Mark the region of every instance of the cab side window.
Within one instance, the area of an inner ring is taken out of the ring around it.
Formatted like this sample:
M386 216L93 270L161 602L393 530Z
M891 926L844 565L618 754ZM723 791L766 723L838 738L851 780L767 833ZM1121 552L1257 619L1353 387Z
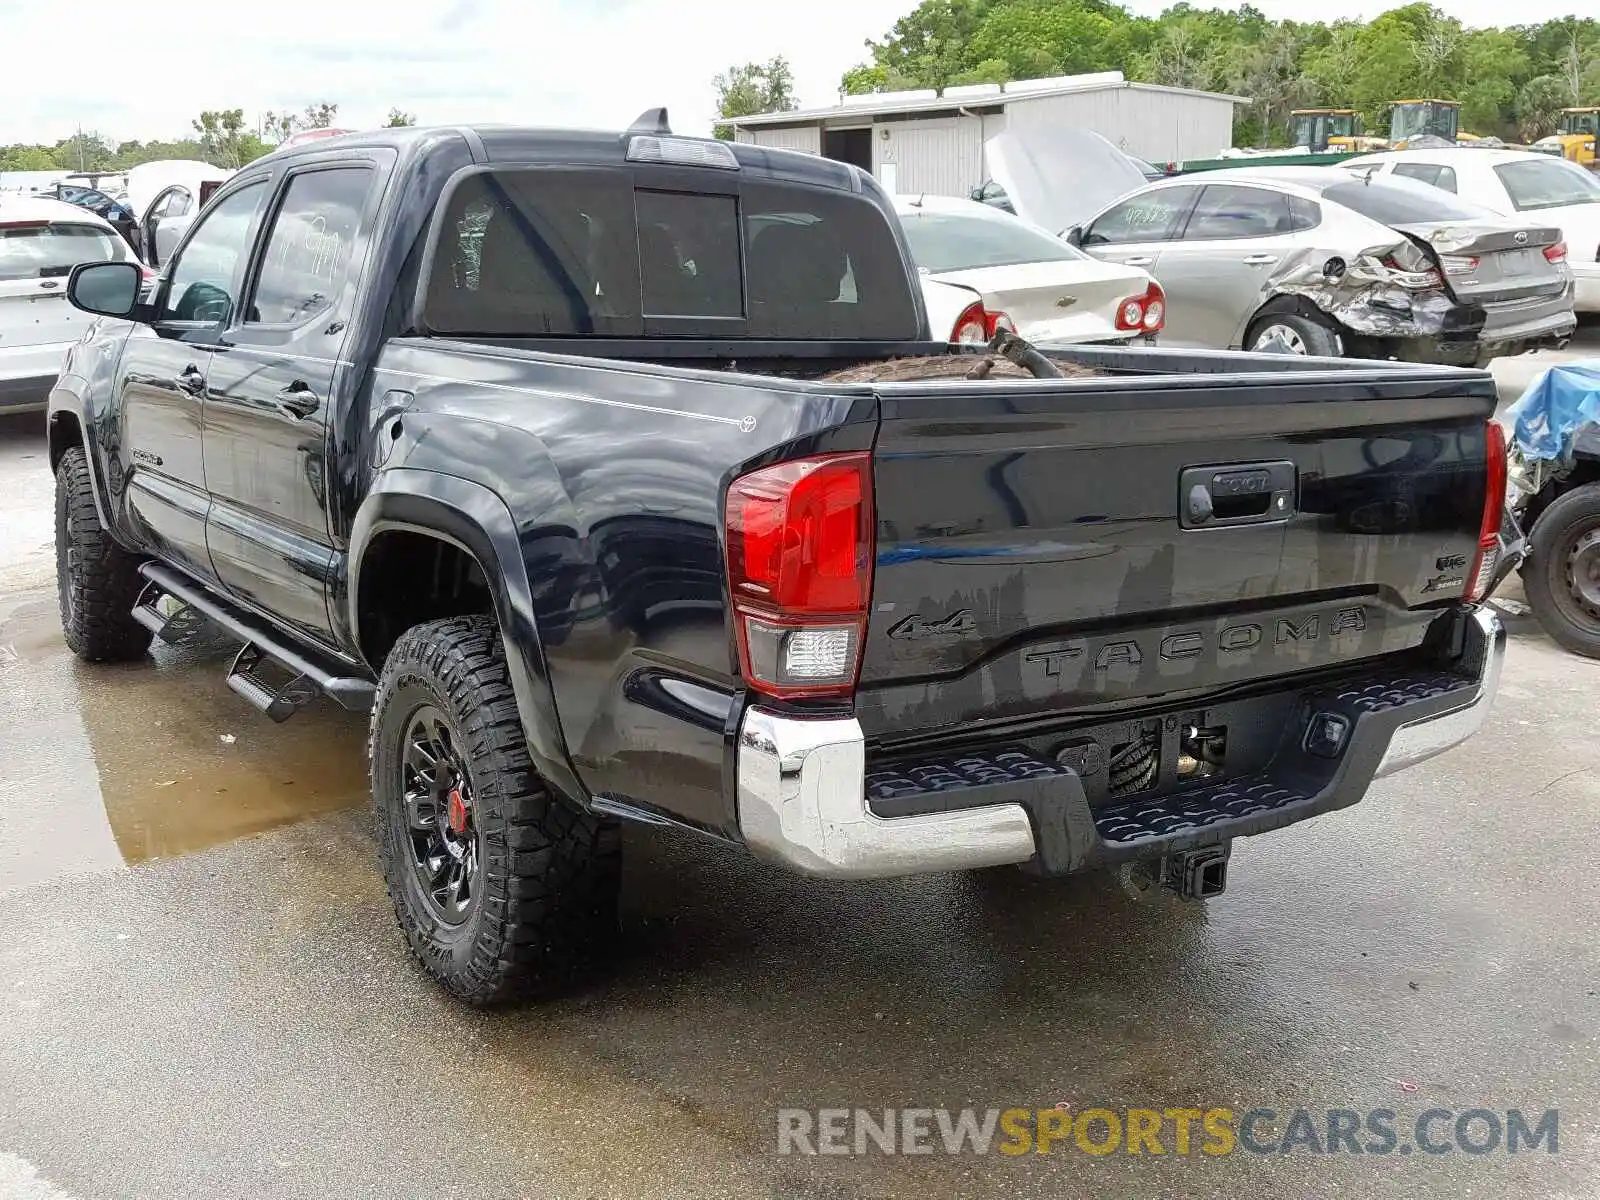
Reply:
M198 224L173 265L162 303L159 320L203 324L220 324L230 321L238 303L238 268L250 248L248 237L267 191L264 179L245 186L228 196Z
M1182 235L1186 241L1268 237L1291 231L1293 226L1287 196L1257 187L1233 185L1207 185Z
M1084 247L1172 240L1181 227L1199 189L1193 185L1158 189L1137 195L1114 206L1086 228L1079 243Z
M1288 196L1288 201L1291 219L1291 231L1298 232L1313 229L1320 225L1322 217L1320 207L1316 202L1296 196Z
M333 308L350 268L363 213L375 177L372 169L361 167L311 170L292 176L268 234L255 290L245 323L277 325L299 324Z
M182 216L189 212L192 198L188 190L181 187L174 187L155 210L157 216L164 218Z
M1437 164L1427 163L1399 163L1393 167L1393 174L1422 182L1453 193L1457 191L1456 176L1453 168Z

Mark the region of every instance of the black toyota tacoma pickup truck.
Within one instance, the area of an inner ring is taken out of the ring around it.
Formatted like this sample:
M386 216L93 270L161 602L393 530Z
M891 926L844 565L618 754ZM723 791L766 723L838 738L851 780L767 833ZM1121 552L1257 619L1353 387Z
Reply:
M1374 778L1455 745L1479 727L1496 688L1505 635L1480 599L1494 572L1504 465L1487 374L1438 368L1121 348L1045 349L1098 372L1070 378L827 383L819 377L870 360L971 351L931 341L908 249L887 196L865 172L820 157L672 136L660 111L619 135L489 127L396 130L325 140L248 164L217 194L143 300L132 264L80 266L69 283L73 303L102 317L71 352L48 404L66 642L84 660L128 660L217 624L243 643L227 682L271 718L284 719L321 695L370 715L370 768L386 882L409 943L428 971L464 999L490 1002L556 986L608 939L618 889L621 821L688 830L817 876L874 877L1019 864L1046 875L1135 862L1190 897L1221 890L1231 842L1358 802Z

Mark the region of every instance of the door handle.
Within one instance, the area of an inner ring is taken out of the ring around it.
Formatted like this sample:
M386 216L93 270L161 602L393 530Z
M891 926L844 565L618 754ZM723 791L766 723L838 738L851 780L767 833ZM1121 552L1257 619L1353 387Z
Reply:
M1179 524L1186 530L1283 521L1295 515L1297 469L1293 461L1285 461L1193 467L1182 470L1179 477Z
M1131 256L1121 260L1125 265L1145 267L1150 265L1154 262L1154 258L1150 256Z
M205 375L197 365L191 363L185 366L175 380L178 389L192 396L198 397L204 392L206 385Z
M1278 261L1278 257L1270 254L1252 254L1243 258L1242 262L1246 265L1256 266L1271 265Z
M297 380L275 394L274 403L279 410L297 420L305 419L314 413L320 405L320 400L304 381Z

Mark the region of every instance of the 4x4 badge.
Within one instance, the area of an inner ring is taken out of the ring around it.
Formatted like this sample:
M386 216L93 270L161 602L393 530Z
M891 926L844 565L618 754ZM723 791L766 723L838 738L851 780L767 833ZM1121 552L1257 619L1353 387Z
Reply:
M977 631L977 623L971 612L961 610L941 620L926 621L917 614L913 614L891 627L888 632L888 636L899 639L919 639L938 636L964 636Z

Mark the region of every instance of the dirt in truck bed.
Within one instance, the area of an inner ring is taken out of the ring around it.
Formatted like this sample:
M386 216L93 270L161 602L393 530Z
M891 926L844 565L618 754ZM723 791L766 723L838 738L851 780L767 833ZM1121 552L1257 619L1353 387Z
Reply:
M1024 339L1008 329L997 332L980 354L947 354L907 357L863 363L825 375L824 380L834 382L877 382L943 379L1038 378L1096 377L1104 373L1094 369L1049 358Z
M1032 372L1002 357L990 355L978 356L947 354L900 358L862 363L823 376L821 380L829 382L880 382L978 378L1035 378ZM1063 378L1097 377L1105 374L1098 370L1051 359ZM985 374L973 374L981 364L989 364Z

